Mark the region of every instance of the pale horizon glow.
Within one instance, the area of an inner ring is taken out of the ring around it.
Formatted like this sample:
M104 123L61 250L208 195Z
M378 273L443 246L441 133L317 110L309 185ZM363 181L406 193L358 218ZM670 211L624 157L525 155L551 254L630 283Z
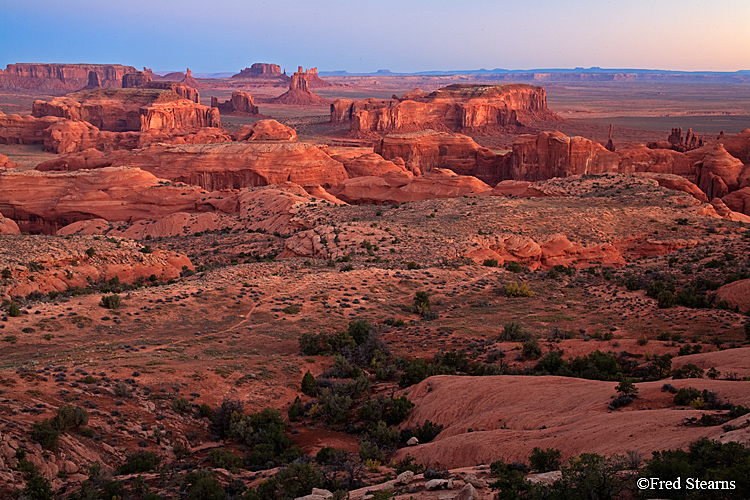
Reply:
M290 72L300 65L326 71L372 72L382 69L403 72L491 69L600 68L730 72L750 69L750 3L746 0L597 0L534 0L512 2L501 0L384 0L368 3L334 0L289 0L285 2L245 0L149 0L133 0L118 3L87 0L12 0L0 0L0 68L15 62L68 63L116 63L165 71L190 69L195 73L234 73L256 62L277 63Z

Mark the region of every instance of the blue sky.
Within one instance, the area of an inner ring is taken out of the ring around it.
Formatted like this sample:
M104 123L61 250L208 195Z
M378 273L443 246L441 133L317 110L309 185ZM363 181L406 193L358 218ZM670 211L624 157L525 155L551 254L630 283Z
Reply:
M299 65L327 70L369 72L384 69L400 72L494 68L516 69L589 67L724 71L750 69L750 0L584 0L574 1L531 0L511 2L502 0L382 0L371 2L328 0L210 0L124 0L0 0L0 67L16 62L68 62L119 63L162 70L181 70L188 66L196 73L235 72L256 62L276 62L290 71Z

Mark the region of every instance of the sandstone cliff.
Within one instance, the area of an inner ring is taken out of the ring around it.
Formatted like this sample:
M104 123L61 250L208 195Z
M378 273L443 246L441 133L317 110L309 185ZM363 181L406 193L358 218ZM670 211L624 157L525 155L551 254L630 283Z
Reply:
M242 69L240 73L236 74L231 77L236 79L245 78L270 79L276 79L287 80L290 78L284 73L282 74L281 68L278 64L260 63L254 63L251 67Z
M476 131L509 130L532 125L539 121L555 121L561 119L547 108L545 90L540 87L519 84L505 85L473 85L455 84L426 95L412 92L406 98L386 100L369 99L361 101L339 100L331 105L331 123L350 122L350 131L355 134L413 132L430 128L441 131Z
M0 74L0 88L10 88L56 92L80 90L90 83L90 73L93 73L98 80L100 86L105 88L120 87L124 74L137 71L132 66L87 64L51 64L29 63L8 64L5 71Z
M250 93L242 91L233 91L230 100L222 102L219 101L217 97L212 96L211 101L211 107L218 109L221 114L240 116L251 116L259 114L259 108L255 104L253 97Z

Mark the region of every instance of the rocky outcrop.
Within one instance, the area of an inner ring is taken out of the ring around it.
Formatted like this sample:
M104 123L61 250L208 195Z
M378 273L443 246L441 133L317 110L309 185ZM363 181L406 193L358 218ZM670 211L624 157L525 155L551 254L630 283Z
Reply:
M491 187L475 177L458 175L453 171L446 169L434 169L420 177L416 177L408 171L389 171L380 176L363 176L346 180L328 190L333 196L348 203L401 203L420 200L439 198L450 198L473 195L490 191Z
M696 183L707 196L710 199L717 198L721 198L740 187L740 178L745 168L742 161L729 154L722 144L716 144L713 148L704 155L702 160L696 163Z
M331 123L350 122L350 131L355 134L381 134L418 131L432 128L439 131L472 131L517 130L521 127L534 125L539 121L560 120L557 116L547 108L545 90L540 87L519 84L501 85L474 85L456 84L438 90L425 96L410 94L408 98L385 100L369 99L361 101L339 100L331 105Z
M152 72L144 70L145 71L136 71L132 73L127 73L123 76L122 83L122 88L135 88L143 86L149 82L151 82L153 78Z
M636 144L627 146L618 150L617 154L619 158L619 173L649 172L670 174L674 174L692 178L694 174L694 167L693 162L689 157L682 153L674 150L664 149L651 149L642 144Z
M140 111L142 107L158 102L172 102L181 100L178 95L168 90L124 89L101 89L74 93L47 101L38 100L33 103L31 115L38 118L47 116L51 116L75 120L86 121L101 130L108 131L136 131L141 130Z
M9 64L4 72L0 73L0 88L6 88L55 92L80 90L89 84L92 78L98 80L100 86L106 88L120 88L124 74L137 71L132 66L87 64L52 64L30 63L18 63L16 64ZM90 77L91 72L96 76Z
M482 178L474 172L476 164L477 152L482 148L472 139L465 135L427 130L405 134L390 134L374 144L374 152L381 155L385 160L402 159L408 169L417 175L428 172L437 168L446 168L463 175L473 175Z
M200 186L209 191L221 189L235 189L283 183L289 181L303 186L320 185L328 187L347 179L348 175L343 165L329 156L324 148L308 144L274 141L244 142L179 146L156 145L146 149L134 151L114 162L112 166L126 166L138 168L151 173L160 178Z
M673 150L683 152L699 148L704 145L704 140L698 137L692 132L692 128L689 128L685 136L682 135L682 127L677 128L673 128L667 140Z
M88 82L84 89L84 90L91 89L95 89L102 88L99 76L97 72L93 71L89 71L88 78Z
M191 130L195 131L205 127L221 128L221 124L219 111L215 108L200 105L185 99L173 102L158 102L139 108L140 118L140 131L156 130L160 131L185 130Z
M608 172L617 172L619 161L618 155L605 149L602 145L582 137L569 137L559 132L543 132L537 135L521 135L515 140L510 157L507 179L534 181L581 174L596 174Z
M241 91L233 91L230 100L222 102L219 101L217 97L212 96L211 101L211 107L218 109L221 114L240 116L251 116L259 114L259 108L255 104L254 100L251 94Z
M657 181L659 185L668 189L685 192L691 195L696 199L704 203L708 203L708 199L703 191L697 186L683 177L676 175L648 172L643 173L638 173L639 176L652 179Z
M270 79L284 79L288 80L289 77L285 74L282 74L281 68L278 64L260 63L254 63L248 68L241 70L240 73L236 74L231 77L236 79L245 78Z
M724 285L717 289L715 293L715 302L725 300L731 309L737 308L742 313L750 312L750 279L744 279Z
M13 162L11 162L7 156L2 154L0 154L0 170L3 169L13 168L17 166L17 164Z
M170 90L182 98L189 100L197 104L200 104L200 94L198 90L184 82L162 81L149 81L142 86L142 88L164 90Z
M272 141L297 142L297 135L295 130L272 119L258 120L252 124L241 127L235 137L237 141Z
M301 65L291 78L289 90L285 93L278 97L270 100L271 103L276 104L301 105L326 105L330 103L321 97L311 92L309 81L310 75L309 71L304 71ZM315 76L318 76L316 71Z
M343 163L347 172L351 178L367 176L373 176L377 177L392 172L402 173L406 174L407 170L403 161L399 158L394 159L394 161L388 161L378 154L374 153L369 153L353 158L346 158L334 156L334 158Z
M722 200L725 205L734 212L736 212L747 215L750 215L750 185L728 194L723 197Z
M0 235L15 234L20 234L20 230L16 222L9 218L4 217L0 212Z
M43 144L48 135L47 130L51 125L59 120L59 118L51 117L36 118L32 116L6 115L0 111L0 144Z
M32 171L14 171L0 172L0 212L15 221L23 232L54 234L59 228L77 221L100 218L111 221L130 221L149 218L159 218L175 212L198 212L198 203L203 197L202 189L192 186L178 186L167 183L151 174L135 168L105 168L96 170L60 173Z
M319 77L317 68L311 68L306 72L308 84L310 88L322 88L331 87L335 85L324 80Z

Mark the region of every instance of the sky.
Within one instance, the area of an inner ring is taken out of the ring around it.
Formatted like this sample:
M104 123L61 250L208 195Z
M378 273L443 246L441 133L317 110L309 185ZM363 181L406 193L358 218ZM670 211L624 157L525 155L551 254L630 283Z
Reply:
M750 69L750 0L460 0L381 0L366 2L351 0L0 0L0 69L14 62L117 63L161 71L190 69L195 73L237 72L255 62L277 63L291 72L298 66L317 67L322 71L373 72L384 68L398 73L437 70L570 68L583 67L656 69L694 71L731 71Z

